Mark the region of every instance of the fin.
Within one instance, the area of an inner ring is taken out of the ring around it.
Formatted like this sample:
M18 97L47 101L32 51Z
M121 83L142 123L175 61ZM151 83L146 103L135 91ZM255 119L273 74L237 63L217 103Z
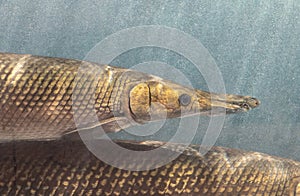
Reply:
M53 141L58 140L62 138L62 136L56 136L58 137L54 137L40 138L3 138L5 139L1 138L0 140L0 144L3 143L17 142L24 141L30 142L35 141L41 142L46 141Z
M130 126L133 125L127 118L123 117L112 117L104 120L92 123L89 123L81 127L74 130L72 130L64 134L64 135L68 135L73 133L76 132L90 130L96 130L100 128L101 127L106 133L109 132L117 132Z
M150 147L154 149L157 148L161 148L169 150L175 152L180 153L184 153L185 155L194 156L202 156L198 149L200 146L188 144L178 143L173 143L161 141L154 141L150 140L142 141L122 140L113 140L116 142L120 144L127 145L127 146L131 145L140 146L137 148L142 148L142 146L150 148Z

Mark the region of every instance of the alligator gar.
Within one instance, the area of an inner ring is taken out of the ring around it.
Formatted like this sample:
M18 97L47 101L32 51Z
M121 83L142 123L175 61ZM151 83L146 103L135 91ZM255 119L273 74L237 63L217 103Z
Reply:
M206 154L202 155L199 150L200 146L192 145L186 148L177 158L165 165L154 169L143 171L132 171L119 169L103 162L90 153L80 140L69 141L65 140L55 140L51 141L21 141L4 143L0 143L0 195L198 195L280 195L295 196L300 195L300 163L295 161L271 156L261 153L218 147L212 147ZM147 142L117 141L119 145L132 150L151 150L163 144L159 142ZM180 148L180 144L168 144L163 148L167 151L175 151ZM158 153L147 162L142 164L148 164L162 158ZM121 163L125 157L121 154L113 158ZM135 163L136 157L131 156L132 162ZM142 163L136 161L137 165ZM108 142L104 140L100 142Z
M115 132L130 126L164 118L171 118L194 115L202 115L218 114L222 109L229 113L234 113L242 111L246 111L259 105L259 101L249 96L229 95L211 93L182 86L155 76L127 69L76 60L17 54L0 53L0 140L38 140L59 138L66 134L77 130L94 128L100 126L107 132ZM79 126L74 120L80 119Z

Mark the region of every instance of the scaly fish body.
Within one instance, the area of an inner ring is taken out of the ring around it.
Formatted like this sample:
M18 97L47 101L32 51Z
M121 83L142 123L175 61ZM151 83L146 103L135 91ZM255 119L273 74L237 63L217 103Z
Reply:
M271 195L296 196L300 194L300 162L274 157L260 153L217 147L211 148L205 156L199 153L199 146L190 146L177 158L164 166L146 171L129 171L116 168L103 162L90 153L80 141L57 140L44 142L13 142L0 144L0 191L1 195L196 195ZM118 141L118 145L134 150L151 150L163 144L156 142L130 142ZM168 144L163 148L167 151L174 152L179 148L181 144ZM154 156L147 162L142 164L149 164L163 158L159 154ZM121 154L113 158L122 163L125 156ZM131 165L137 158L133 156ZM137 166L142 163L136 162Z
M75 60L15 54L0 53L0 140L37 140L58 138L77 129L88 129L102 126L106 132L113 132L132 125L160 119L165 117L170 118L189 115L208 114L214 109L223 109L230 113L248 110L255 107L259 104L258 100L247 96L229 95L221 95L185 87L148 74L126 69ZM75 123L79 120L79 125Z

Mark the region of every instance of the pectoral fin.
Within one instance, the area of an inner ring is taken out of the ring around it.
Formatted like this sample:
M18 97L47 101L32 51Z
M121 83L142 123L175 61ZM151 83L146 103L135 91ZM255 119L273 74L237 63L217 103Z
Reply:
M95 122L92 122L82 126L81 127L74 130L68 132L63 135L66 135L71 134L75 132L84 131L95 130L99 129L103 129L103 131L107 133L110 132L117 132L130 126L133 125L127 118L123 117L112 117L107 119Z

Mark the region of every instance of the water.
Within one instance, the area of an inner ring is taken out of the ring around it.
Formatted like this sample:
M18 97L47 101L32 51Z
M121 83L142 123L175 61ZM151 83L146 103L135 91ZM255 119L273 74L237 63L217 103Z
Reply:
M240 1L234 3L202 1L193 2L183 1L157 1L153 4L149 1L92 1L31 1L25 4L19 0L9 1L1 0L0 5L0 50L5 52L22 53L70 58L83 59L95 45L108 36L123 29L143 25L158 25L170 27L182 31L198 40L208 51L222 74L227 93L253 96L261 100L261 107L244 114L227 116L222 130L216 141L216 145L224 146L262 152L278 156L294 159L300 161L300 101L299 97L300 71L300 4L295 1L260 2L248 3ZM128 67L148 61L159 61L174 66L186 76L195 88L208 89L207 84L195 65L183 56L167 49L154 47L144 47L127 51L113 60L112 64L119 66ZM179 120L170 120L160 132L146 138L168 140L177 126ZM210 118L202 117L200 125L193 139L193 143L201 143ZM121 133L116 137L141 139L125 133Z

